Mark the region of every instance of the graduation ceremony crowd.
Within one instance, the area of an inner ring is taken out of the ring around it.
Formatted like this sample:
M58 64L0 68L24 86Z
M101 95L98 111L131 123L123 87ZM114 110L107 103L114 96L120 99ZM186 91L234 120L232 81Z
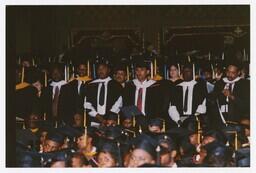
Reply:
M133 63L125 62L111 63L111 58L101 57L94 62L84 58L72 63L49 62L45 65L38 64L36 59L29 57L20 57L17 64L16 73L15 107L16 117L16 167L82 167L86 168L97 167L242 167L250 167L250 89L249 62L242 62L234 57L221 57L217 60L205 60L198 62L188 56L181 61L174 57L165 62L161 62L157 59L148 59L142 54Z

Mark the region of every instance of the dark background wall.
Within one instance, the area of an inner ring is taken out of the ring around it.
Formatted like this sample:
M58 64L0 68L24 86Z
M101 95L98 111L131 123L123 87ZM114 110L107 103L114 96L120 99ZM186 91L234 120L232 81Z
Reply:
M7 22L12 23L12 29L7 36L15 40L14 49L16 55L27 52L42 56L49 56L58 54L67 47L67 41L68 35L72 29L79 28L129 28L138 27L144 32L145 40L149 41L156 45L157 41L157 35L164 26L187 26L232 25L242 25L250 23L250 6L205 6L192 6L169 6L165 6L7 6L7 14L11 18Z

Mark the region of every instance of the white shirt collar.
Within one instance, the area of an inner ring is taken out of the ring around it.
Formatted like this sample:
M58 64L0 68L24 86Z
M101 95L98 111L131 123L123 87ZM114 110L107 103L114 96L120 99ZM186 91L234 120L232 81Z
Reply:
M180 86L192 86L196 84L197 82L194 80L190 80L192 81L184 81L177 85Z
M229 81L227 77L224 77L223 80L225 83L232 84L240 80L242 78L238 77L232 81Z
M66 81L62 80L58 82L52 81L50 85L50 86L54 87L58 86L59 88L63 85L66 84Z
M89 83L104 83L102 82L106 83L110 81L111 80L113 79L110 77L108 77L104 79L97 79Z
M138 79L134 79L133 81L136 87L141 88L146 88L150 86L156 82L157 81L151 80L146 80L141 83Z

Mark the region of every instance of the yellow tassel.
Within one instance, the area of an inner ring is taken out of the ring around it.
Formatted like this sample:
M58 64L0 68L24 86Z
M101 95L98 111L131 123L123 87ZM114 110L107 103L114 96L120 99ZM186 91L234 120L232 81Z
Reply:
M23 66L22 68L21 81L22 84L24 81L24 72L25 70Z

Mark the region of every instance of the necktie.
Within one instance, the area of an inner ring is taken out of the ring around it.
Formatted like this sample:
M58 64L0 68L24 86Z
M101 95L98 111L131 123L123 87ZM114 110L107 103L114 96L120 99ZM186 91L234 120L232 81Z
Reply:
M99 103L102 107L104 104L105 90L105 87L104 82L103 82L100 89Z
M184 106L183 108L184 112L187 112L188 107L187 109L188 99L188 88L187 86L185 93Z
M52 113L53 117L57 117L58 110L58 106L59 92L59 88L57 85L55 88L55 93L53 98L52 107Z
M138 94L137 102L137 106L140 111L142 111L142 94L143 90L144 89L140 88Z

